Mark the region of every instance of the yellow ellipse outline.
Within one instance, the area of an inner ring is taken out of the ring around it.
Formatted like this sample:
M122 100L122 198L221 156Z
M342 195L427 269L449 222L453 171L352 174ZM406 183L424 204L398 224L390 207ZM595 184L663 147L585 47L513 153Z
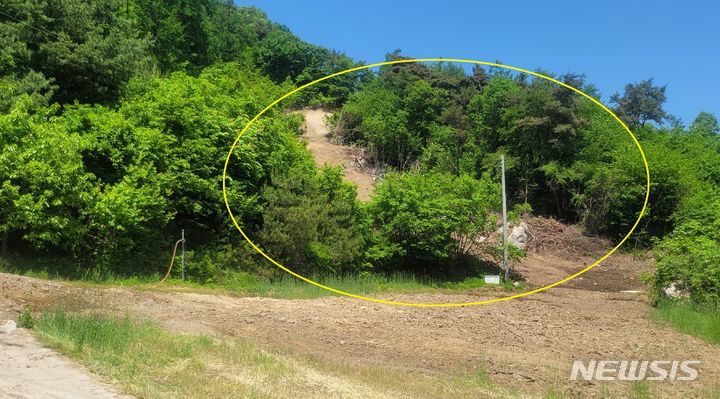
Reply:
M397 60L375 63L357 67L334 73L301 86L280 97L267 106L248 122L238 135L230 149L224 165L222 180L223 197L227 208L234 225L253 248L272 263L293 276L311 284L334 293L358 299L379 303L412 307L458 307L487 304L505 301L522 297L547 290L569 281L594 268L620 248L635 230L645 212L648 203L650 191L650 174L648 162L644 152L638 140L626 124L611 110L594 98L580 90L553 78L528 70L512 66L483 61L448 58L421 58ZM286 98L306 88L325 80L348 73L380 66L419 62L447 62L468 63L499 67L524 73L548 80L571 90L581 95L600 107L613 117L628 132L640 153L644 164L646 177L646 191L643 206L637 219L630 230L616 246L598 260L577 273L551 284L529 291L504 297L485 300L459 303L416 303L379 299L346 292L318 283L294 272L273 259L252 242L239 225L232 212L228 201L226 187L227 168L234 149L242 136L259 117Z

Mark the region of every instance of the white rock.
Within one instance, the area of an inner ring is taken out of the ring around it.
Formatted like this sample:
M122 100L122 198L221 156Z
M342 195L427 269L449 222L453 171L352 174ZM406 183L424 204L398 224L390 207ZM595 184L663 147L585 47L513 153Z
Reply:
M688 298L690 293L680 288L680 283L675 281L670 283L667 287L662 290L668 296L672 298Z
M8 334L10 333L17 328L16 322L12 320L7 320L0 328L0 334Z
M524 249L529 239L528 226L525 222L521 222L521 223L511 228L511 230L508 236L508 242L516 246L521 249Z

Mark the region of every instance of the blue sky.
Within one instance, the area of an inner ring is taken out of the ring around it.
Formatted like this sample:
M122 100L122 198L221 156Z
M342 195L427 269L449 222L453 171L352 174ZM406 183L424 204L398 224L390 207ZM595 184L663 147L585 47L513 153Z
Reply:
M533 70L540 67L556 74L572 71L586 74L589 81L599 88L606 104L611 94L622 91L625 85L653 77L656 83L668 86L666 110L682 119L687 126L700 111L712 112L720 117L720 80L717 75L720 70L720 2L710 1L496 1L370 1L352 2L323 0L317 1L235 0L238 5L251 5L264 10L273 21L287 26L303 40L342 51L354 59L369 62L383 61L386 53L398 48L407 56L463 58L490 61L499 60L506 64Z

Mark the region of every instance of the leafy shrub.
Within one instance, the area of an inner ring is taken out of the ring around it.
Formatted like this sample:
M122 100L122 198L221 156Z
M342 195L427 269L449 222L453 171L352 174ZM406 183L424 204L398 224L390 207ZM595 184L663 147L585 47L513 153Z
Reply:
M526 256L526 252L522 249L511 243L508 243L508 262L517 262L521 260ZM500 264L504 259L504 248L502 242L495 245L488 246L487 249L488 254L494 259L496 263Z
M298 273L323 275L357 271L360 267L359 262L365 243L362 228L362 217L356 201L356 189L342 180L342 172L340 168L323 168L316 172L313 166L290 169L285 174L276 174L273 178L273 184L268 186L263 190L262 199L265 204L263 225L258 234L258 243L270 255Z
M716 303L720 302L720 240L717 239L720 223L707 225L696 221L691 221L677 227L675 231L658 245L656 249L656 271L655 286L659 291L670 283L677 280L683 288L688 290L694 301Z
M457 261L474 247L475 239L492 231L495 225L495 218L490 212L499 207L499 187L487 179L477 180L465 175L459 177L443 174L389 174L377 188L368 209L372 227L378 236L368 251L368 258L386 268L396 264L405 269L421 273L432 273Z
M244 276L250 275L262 278L276 276L276 268L261 259L259 254L247 242L243 241L239 243L219 245L196 251L186 251L186 279L202 283L228 284L237 282L236 280L245 278ZM180 276L179 256L174 267L173 276Z
M23 310L18 319L18 327L30 329L34 327L35 323L35 320L32 314L33 309L31 305L26 305Z

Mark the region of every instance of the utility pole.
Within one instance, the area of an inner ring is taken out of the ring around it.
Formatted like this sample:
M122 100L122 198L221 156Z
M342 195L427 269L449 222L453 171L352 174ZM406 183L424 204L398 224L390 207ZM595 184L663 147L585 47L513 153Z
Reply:
M505 167L505 159L503 154L500 155L501 167L502 198L502 214L503 224L502 228L503 244L503 263L502 267L504 271L504 276L505 282L509 280L508 248L507 231L507 209L506 200Z
M181 248L181 273L182 279L184 282L185 278L185 258L186 242L185 238L184 229L182 229L181 232L182 247Z

